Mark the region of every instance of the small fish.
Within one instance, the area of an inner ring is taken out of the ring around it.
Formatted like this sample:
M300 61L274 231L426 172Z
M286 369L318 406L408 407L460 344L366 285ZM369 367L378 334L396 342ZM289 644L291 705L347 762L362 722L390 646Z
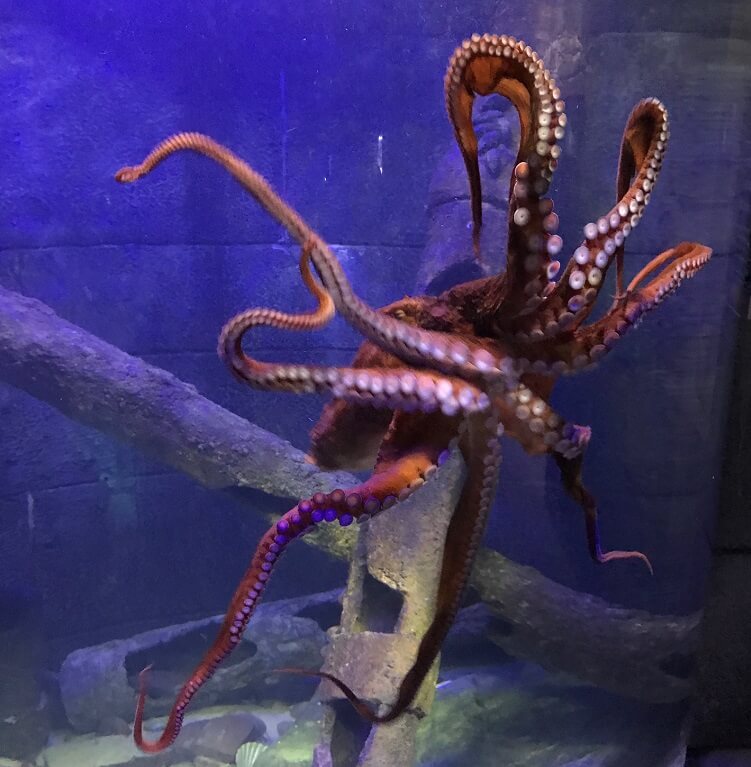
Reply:
M14 725L18 722L18 717L14 715L10 716L6 717L2 720L5 724Z

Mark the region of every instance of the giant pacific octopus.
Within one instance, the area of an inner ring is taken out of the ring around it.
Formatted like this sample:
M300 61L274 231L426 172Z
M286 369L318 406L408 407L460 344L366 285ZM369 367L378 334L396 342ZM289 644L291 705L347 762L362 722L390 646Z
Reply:
M154 742L143 740L142 725L148 669L142 672L134 725L134 741L143 752L158 752L175 742L191 699L240 641L278 561L293 540L325 523L359 523L399 503L432 477L450 449L457 446L467 467L463 486L448 529L433 620L391 705L376 712L341 680L323 672L315 672L336 684L364 718L377 723L392 721L410 706L455 618L494 497L501 457L499 437L504 433L520 442L528 454L553 456L559 468L564 488L583 509L590 556L598 562L634 558L651 567L645 555L636 551L604 551L600 544L596 503L582 482L582 460L591 429L564 420L548 403L556 378L592 368L650 311L710 260L711 249L697 243L683 242L657 256L624 287L624 241L641 220L661 168L669 135L667 108L655 97L638 102L629 116L621 144L614 206L584 226L582 241L561 273L558 257L563 247L552 199L546 197L559 157L567 121L559 89L534 50L512 37L485 34L464 41L452 55L445 78L446 106L469 176L474 247L477 255L482 218L482 190L472 113L475 97L501 93L514 104L521 124L519 148L509 192L506 271L456 286L437 296L408 297L376 311L356 295L332 250L255 170L211 138L197 133L178 133L157 146L140 165L124 168L115 175L120 183L138 180L175 152L191 149L222 165L301 245L300 274L318 304L310 313L288 314L269 308L253 308L230 319L221 332L217 351L236 379L257 388L295 393L332 393L313 432L310 456L321 468L373 468L370 478L358 485L302 499L264 534L230 603L217 638L179 692L162 735ZM310 331L326 325L337 311L365 338L350 367L266 363L250 357L242 345L247 331L258 326ZM593 323L584 324L614 262L616 294L608 311Z

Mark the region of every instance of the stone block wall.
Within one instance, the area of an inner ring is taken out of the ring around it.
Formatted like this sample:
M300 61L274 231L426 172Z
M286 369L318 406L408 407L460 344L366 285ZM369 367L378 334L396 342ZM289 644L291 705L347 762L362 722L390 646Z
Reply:
M751 748L751 591L748 586L751 581L751 476L748 471L751 449L751 317L748 311L751 295L748 280L740 307L740 332L738 338L723 475L719 521L714 539L712 568L704 620L702 649L699 657L698 686L694 709L694 720L691 743L698 752L717 747L730 749Z

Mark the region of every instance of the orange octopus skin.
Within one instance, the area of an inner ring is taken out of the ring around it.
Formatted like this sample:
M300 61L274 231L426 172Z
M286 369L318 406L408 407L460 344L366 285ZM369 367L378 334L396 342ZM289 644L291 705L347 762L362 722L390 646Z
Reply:
M154 742L144 740L142 729L148 669L141 674L133 737L140 749L153 754L176 740L192 697L239 642L288 543L327 521L347 525L364 520L398 503L430 479L453 445L459 447L468 469L448 531L440 575L435 616L389 709L380 715L337 677L317 671L286 670L322 676L337 685L364 718L376 724L391 721L408 709L434 661L454 619L493 500L500 464L500 437L503 432L520 442L530 455L552 455L560 468L563 488L584 510L589 551L595 562L636 558L651 568L648 558L636 551L602 551L595 500L581 481L582 460L591 430L565 421L548 404L556 378L595 366L632 327L710 260L711 249L697 243L682 243L656 257L624 288L624 241L640 220L660 171L669 134L667 110L656 98L639 102L630 115L622 138L614 207L584 227L584 238L560 274L561 240L552 200L546 198L568 119L557 87L534 50L507 35L473 35L454 51L445 78L446 108L468 171L476 253L482 221L482 190L472 108L475 96L498 93L510 99L519 114L522 135L510 187L506 272L456 286L437 297L406 298L381 310L373 310L356 295L331 249L256 171L214 140L197 133L180 133L159 144L140 165L120 169L115 179L126 184L142 177L175 152L191 150L220 163L301 245L300 275L318 304L312 312L295 316L263 307L242 312L228 322L219 338L219 353L236 379L258 388L334 395L312 432L311 459L328 468L376 466L370 479L352 488L317 494L296 504L263 536L233 597L216 640L179 692L162 735ZM366 339L350 367L265 363L251 357L243 350L244 335L258 325L297 330L321 328L337 310ZM584 326L612 262L616 265L617 294L608 313Z

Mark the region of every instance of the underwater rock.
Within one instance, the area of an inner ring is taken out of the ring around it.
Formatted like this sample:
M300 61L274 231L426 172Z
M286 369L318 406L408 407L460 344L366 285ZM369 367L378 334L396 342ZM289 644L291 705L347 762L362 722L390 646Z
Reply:
M186 727L181 740L180 747L198 755L211 758L221 762L232 762L240 746L248 741L258 741L265 735L266 725L262 719L247 711L236 710L220 716L208 719L190 728Z
M111 735L113 736L86 736L75 738L63 744L52 746L41 751L36 761L37 767L123 767L127 765L134 767L141 767L164 764L164 758L157 755L146 755L139 751L130 736Z
M306 461L305 455L285 441L199 395L195 387L162 370L124 352L64 320L44 304L0 287L0 377L72 418L136 446L211 488L243 486L256 488L280 497L299 497L353 483L351 476L342 472L323 473Z
M104 734L129 735L131 734L131 724L122 717L116 717L103 717L100 721L99 731Z
M58 316L49 306L0 286L0 380L20 389L75 420L140 449L179 470L209 488L235 487L260 489L274 496L299 498L320 491L357 484L357 479L346 472L322 472L307 461L304 453L273 434L241 418L200 395L194 387L171 374L130 355ZM350 556L355 541L355 529L328 526L304 537L303 541L340 558Z
M554 763L560 767L619 767L625 764L678 766L674 758L685 746L675 738L686 710L684 705L662 706L630 701L557 675L550 675L535 665L517 662L499 669L495 667L452 678L441 683L429 718L420 723L417 738L418 764L431 767L466 767L470 752L472 767L495 767L512 764L516 767L549 767ZM677 722L679 726L667 727L667 721Z
M167 712L171 706L178 686L182 684L202 652L202 645L211 640L223 615L149 631L124 640L118 640L74 651L62 663L59 678L62 702L68 719L73 727L82 732L100 729L115 717L132 718L138 672L158 654L165 662L177 662L180 667L155 676L158 685L151 690L146 706L148 716ZM271 685L284 685L285 689L308 691L310 686L308 680L269 675L273 669L286 666L319 667L325 640L324 631L315 619L301 615L328 606L338 609L339 591L267 603L260 606L254 619L254 628L199 696L204 706L229 697L247 699L257 696L270 696L275 689Z
M279 741L265 749L259 751L251 767L311 767L311 755L314 751L320 732L320 724L316 722L307 722L293 726ZM315 762L315 767L324 767Z
M329 630L330 643L325 652L324 670L343 680L363 698L375 704L393 700L400 683L413 662L420 640L432 621L446 531L458 498L463 465L459 452L455 450L433 479L423 486L420 492L400 503L398 514L378 516L363 525L344 597L341 625ZM322 765L332 755L335 763L344 759L342 752L346 748L346 761L361 767L413 767L415 755L415 736L419 720L431 711L438 666L436 662L407 711L386 727L372 727L360 719L347 704L341 703L342 693L329 682L322 681L318 695L330 704L316 758Z
M222 762L232 762L243 744L268 745L280 739L279 730L281 724L294 723L285 709L278 705L271 707L243 704L241 705L215 706L197 709L187 714L180 738L169 751L182 758L200 756ZM147 739L156 739L164 728L166 717L155 717L144 722L144 732Z
M391 699L395 690L409 669L420 641L418 636L364 632L348 634L335 630L331 638L331 643L326 652L325 670L346 680L347 685L358 692L359 696L367 700L380 702ZM344 698L337 688L324 683L324 699ZM429 708L422 700L418 699L413 702L411 709L419 712L420 716L424 716ZM342 677L336 672L346 669L346 676Z
M238 758L241 753L245 755L245 761L254 764L260 754L279 739L278 728L281 723L287 724L292 721L286 711L279 706L270 708L247 705L217 706L194 710L188 714L179 740L168 751L161 754L161 764L167 763L171 765L173 760L190 759L193 767L200 762L207 765L238 763L238 767L243 767ZM144 729L147 739L155 739L163 730L167 718L159 717L144 721ZM81 736L78 740L86 740L88 736ZM127 739L132 742L132 735Z
M478 553L473 573L472 586L494 615L504 618L502 626L488 629L488 638L513 657L535 662L550 670L566 672L582 680L619 694L654 703L665 703L687 699L693 690L690 659L696 649L700 612L684 616L656 615L611 604L600 598L573 590L549 580L533 568L511 563L499 554L486 549ZM520 594L529 594L529 601L519 599Z
M356 482L349 474L323 474L307 463L299 450L198 395L194 387L115 348L63 319L42 303L0 287L0 377L77 420L151 452L210 487L253 486L275 494L297 496ZM472 585L510 629L496 636L499 645L511 655L536 661L627 694L656 699L677 700L689 694L690 682L673 674L675 648L692 648L699 616L671 617L613 608L603 601L559 586L532 569L520 566L497 553L481 549L472 577ZM72 714L84 731L97 727L93 710L131 720L134 690L117 670L109 680L103 658L103 666L93 687L111 687L116 708L108 711L106 694L96 706L80 705L77 714L72 700L83 693L73 674L65 682ZM303 539L341 557L349 553L354 531L329 528ZM589 653L592 620L612 639L598 644L595 653ZM578 636L576 648L568 651L555 637ZM422 492L413 497L425 513L430 499ZM80 666L79 678L86 679L91 670ZM447 488L452 479L435 479ZM452 205L438 206L444 215ZM390 514L382 519L393 521L396 515ZM667 661L667 672L660 666Z
M415 294L436 294L456 284L499 271L504 262L505 256L498 244L506 241L503 229L506 219L508 185L500 180L509 177L515 158L515 148L518 143L518 122L511 104L500 97L493 96L479 102L474 122L478 141L479 157L483 176L486 186L483 190L483 224L481 244L482 261L478 262L473 253L472 232L472 219L469 202L469 190L464 162L458 148L452 147L438 164L430 183L427 213L429 221L427 243L422 257L414 291Z
M567 91L576 92L574 79L584 71L586 60L584 46L580 34L568 32L556 36L550 43L542 57L546 63L549 70L556 73L556 80L559 84L564 80L568 81L567 86Z

